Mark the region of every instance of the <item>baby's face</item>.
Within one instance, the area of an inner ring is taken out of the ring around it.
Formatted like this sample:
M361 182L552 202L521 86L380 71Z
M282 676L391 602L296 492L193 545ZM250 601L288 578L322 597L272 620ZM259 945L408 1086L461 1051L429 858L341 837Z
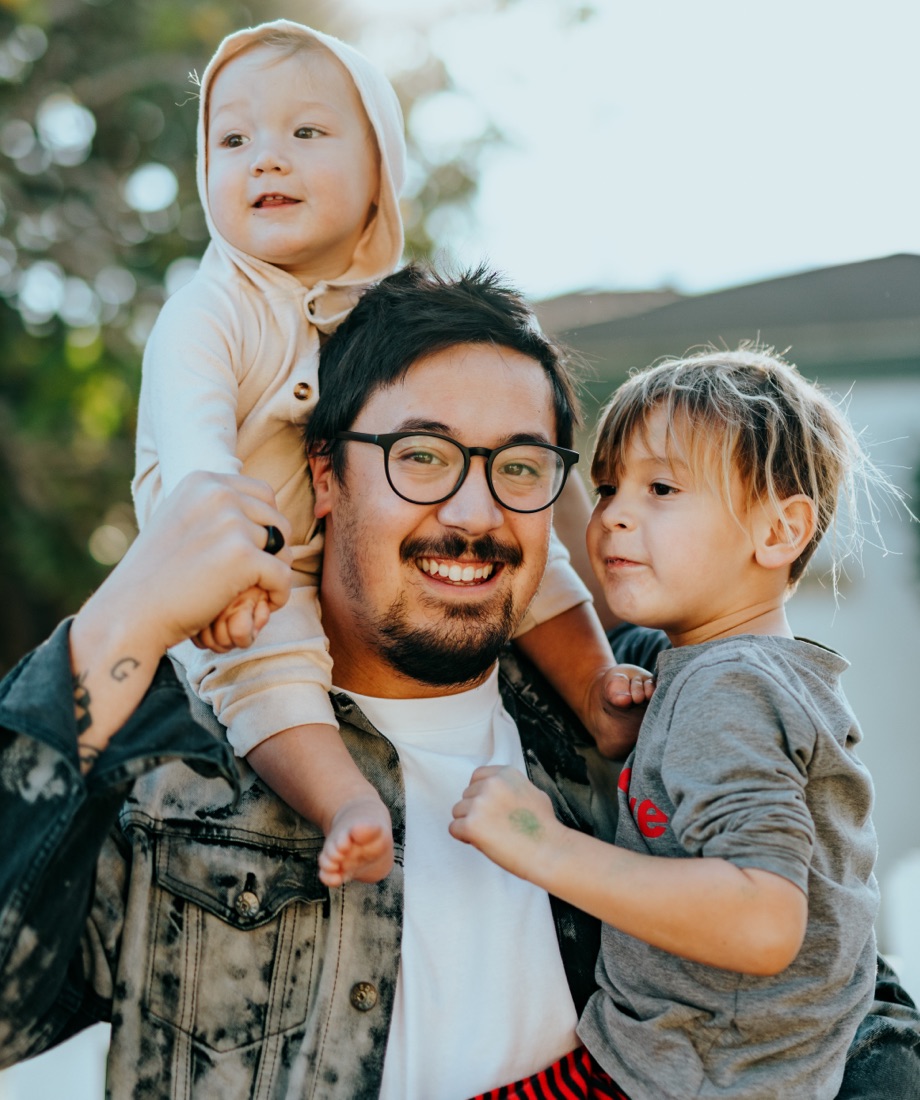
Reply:
M350 266L354 252L372 214L379 190L378 155L373 133L354 83L344 66L325 48L286 57L262 45L232 60L219 72L211 85L207 137L207 192L212 220L223 237L241 251L291 272L307 285L338 277Z

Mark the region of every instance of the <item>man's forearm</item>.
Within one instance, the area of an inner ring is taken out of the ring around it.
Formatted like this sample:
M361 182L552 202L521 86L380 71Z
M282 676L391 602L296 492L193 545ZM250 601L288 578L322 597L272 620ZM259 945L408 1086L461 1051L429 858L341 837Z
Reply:
M112 736L135 710L153 679L162 654L156 646L138 636L138 632L128 628L124 618L111 616L102 588L79 613L71 627L70 646L74 710L81 771L85 774L104 750Z

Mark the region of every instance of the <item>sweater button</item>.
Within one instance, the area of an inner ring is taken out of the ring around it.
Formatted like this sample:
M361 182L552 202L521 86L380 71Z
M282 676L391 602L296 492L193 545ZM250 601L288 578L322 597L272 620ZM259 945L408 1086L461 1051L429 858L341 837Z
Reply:
M258 913L260 909L260 900L256 894L248 890L243 890L237 897L234 904L237 911L242 917L249 918L255 917Z
M316 310L315 301L311 299L307 305L307 310L311 316L315 314Z
M302 401L307 400L312 396L312 388L308 383L300 382L295 385L293 392L295 398Z
M378 992L373 984L366 982L358 982L352 988L350 994L350 1000L353 1007L362 1012L370 1011L376 1005L378 998Z

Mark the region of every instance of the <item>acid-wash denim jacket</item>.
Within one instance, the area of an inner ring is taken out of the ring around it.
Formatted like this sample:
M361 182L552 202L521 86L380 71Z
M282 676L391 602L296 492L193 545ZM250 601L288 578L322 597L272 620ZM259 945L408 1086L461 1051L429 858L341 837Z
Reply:
M392 811L397 864L384 882L327 891L316 874L322 835L268 791L244 764L236 764L225 742L192 720L184 691L166 661L140 706L84 779L78 768L66 622L0 683L0 1065L37 1053L100 1019L113 1023L106 1092L114 1100L278 1098L356 1100L378 1094L399 961L403 893L404 795L396 752L344 694L334 699L345 742ZM549 795L563 822L589 832L604 810L588 779L599 770L564 719L511 663L500 681L503 699L518 725L530 778ZM920 1023L905 994L887 974L882 997L857 1037L842 1097L920 1097ZM579 1011L594 987L593 972L599 941L598 922L552 899L562 961Z

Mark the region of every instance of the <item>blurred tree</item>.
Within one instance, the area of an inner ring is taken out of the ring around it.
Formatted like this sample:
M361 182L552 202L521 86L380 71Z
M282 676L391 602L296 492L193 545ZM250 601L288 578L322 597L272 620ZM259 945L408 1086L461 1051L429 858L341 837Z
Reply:
M0 670L6 669L82 601L129 545L134 532L129 490L142 346L165 296L193 267L207 240L194 180L196 101L189 73L203 68L221 38L234 29L284 15L360 44L360 28L349 22L349 5L334 2L240 3L211 0L0 0L0 377L0 606L3 610ZM498 136L487 126L449 151L432 157L410 137L411 181L405 206L408 256L423 257L433 251L434 207L460 209L474 194L478 153ZM421 52L392 76L409 119L413 105L450 91L448 74L422 43Z

